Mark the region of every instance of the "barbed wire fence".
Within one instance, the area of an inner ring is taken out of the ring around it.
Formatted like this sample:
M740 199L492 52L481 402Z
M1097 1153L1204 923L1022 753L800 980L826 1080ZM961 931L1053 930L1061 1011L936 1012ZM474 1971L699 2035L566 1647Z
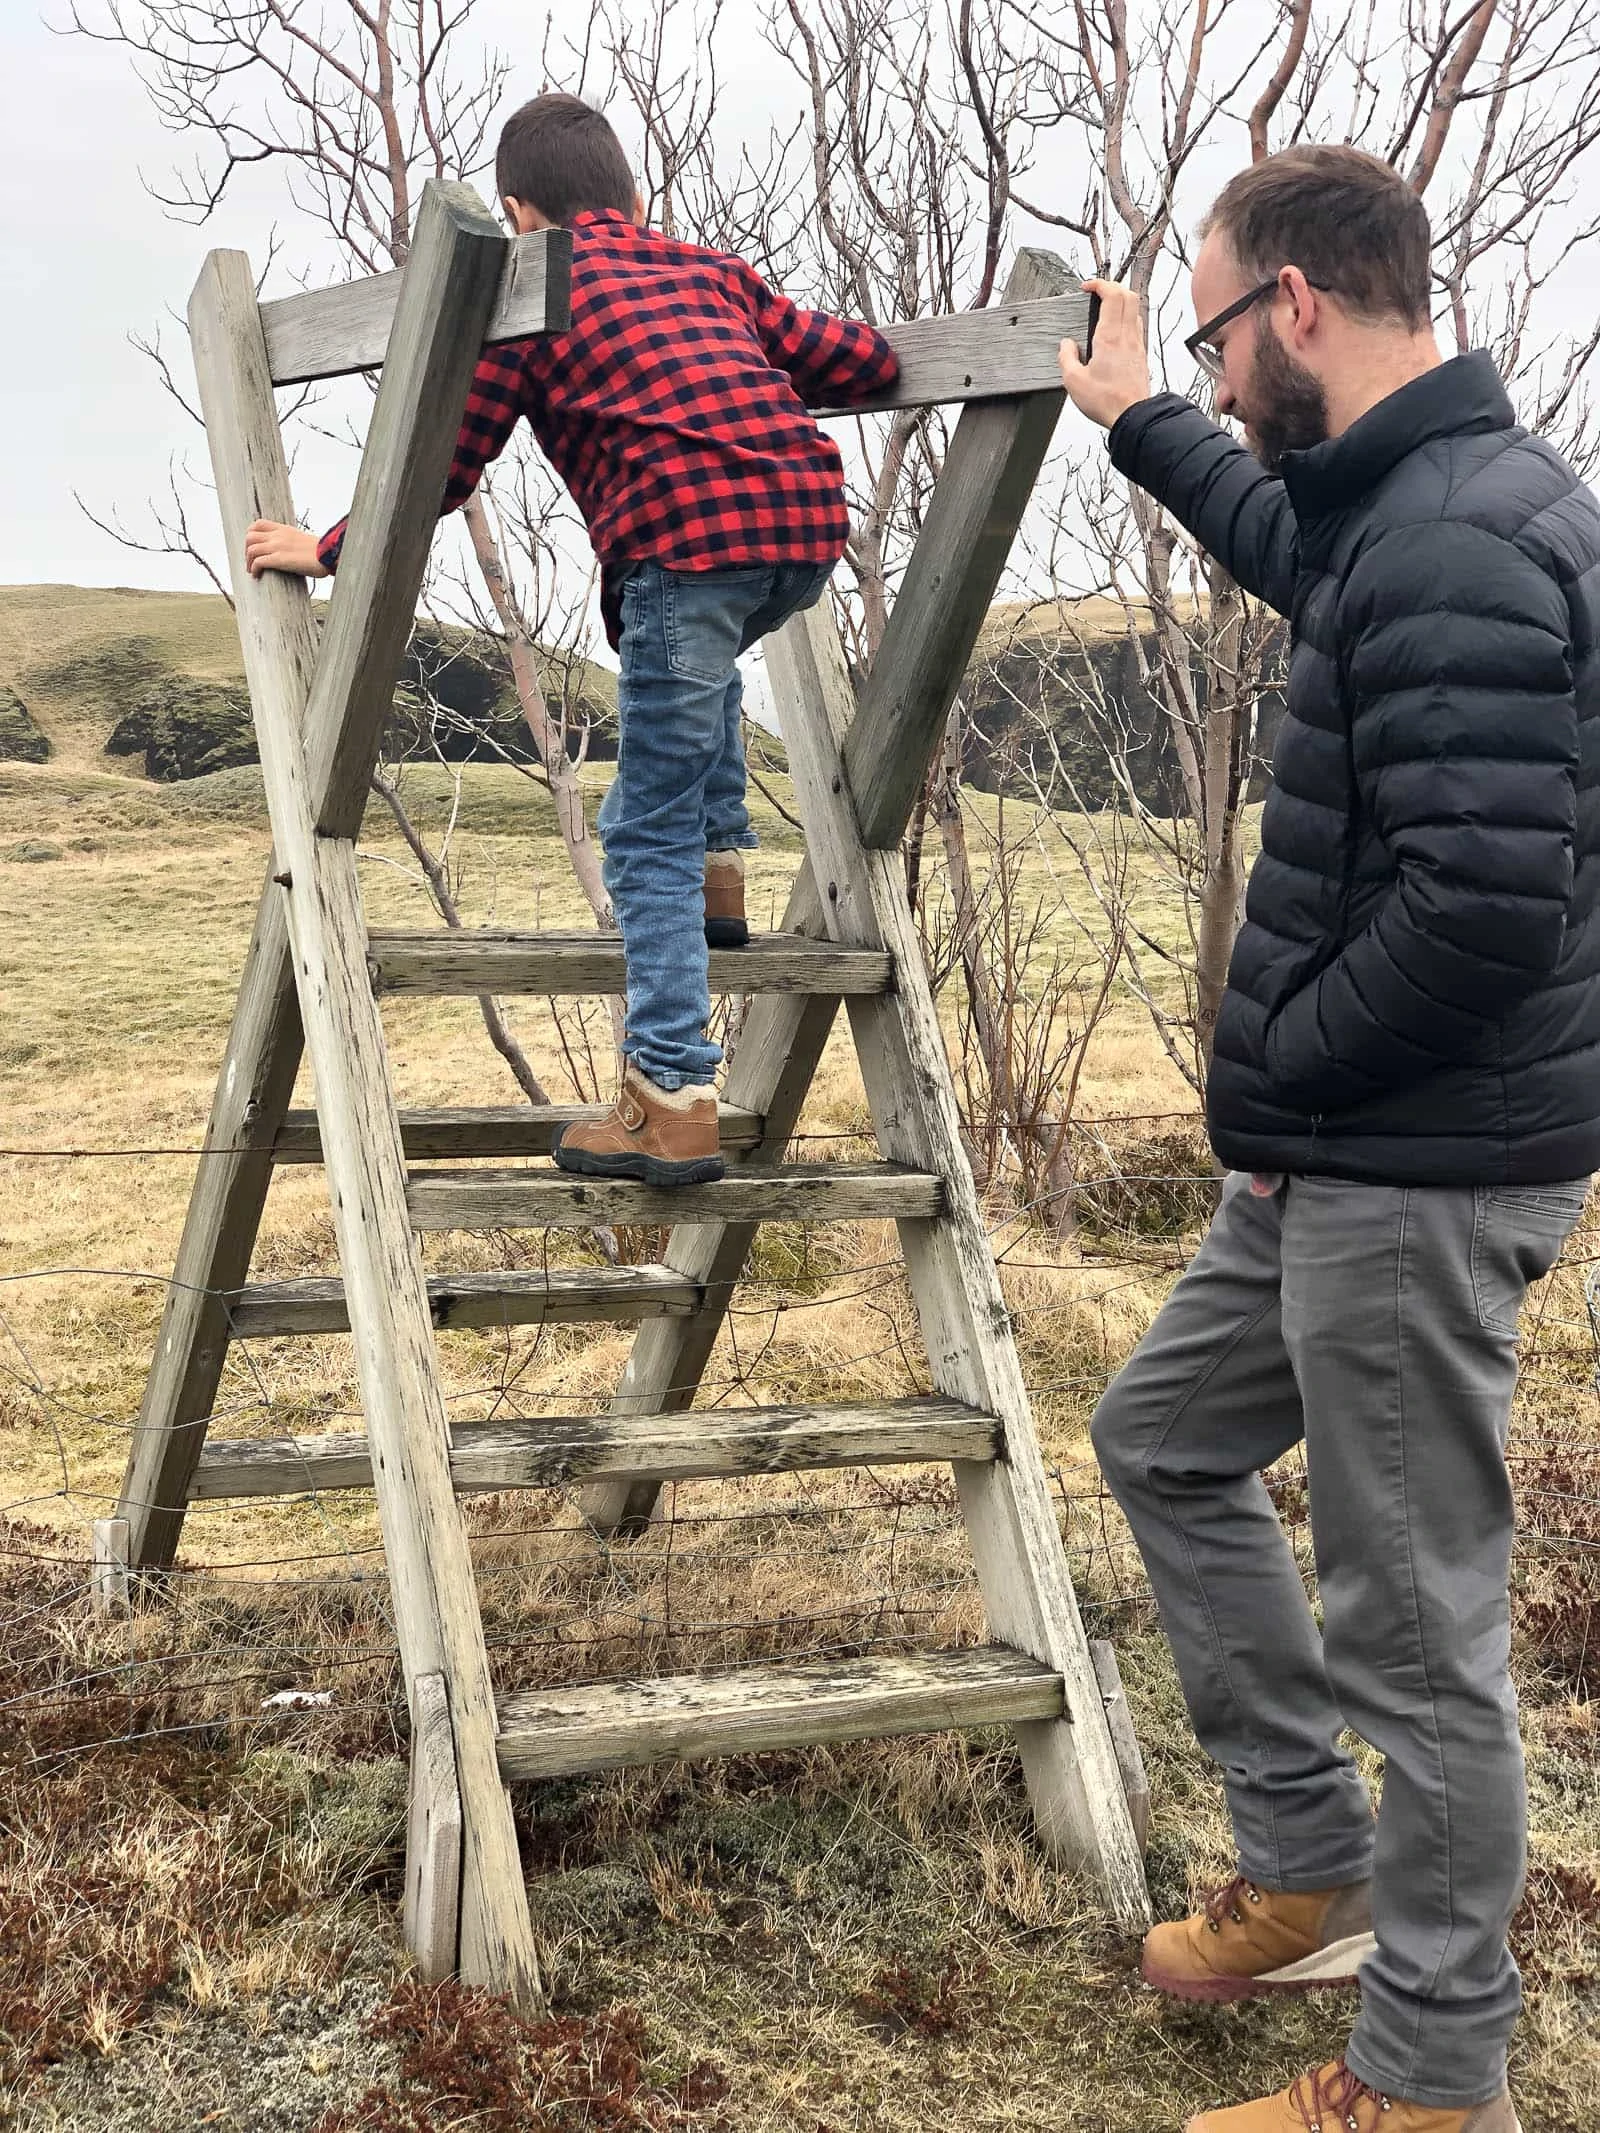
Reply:
M9 1633L0 1663L0 1752L41 1773L105 1747L175 1741L244 1747L287 1736L310 1750L358 1757L399 1752L405 1723L385 1565L371 1491L307 1488L275 1499L191 1502L180 1557L150 1601L109 1617L90 1607L89 1523L116 1508L114 1482L137 1421L48 1382L9 1299L45 1284L76 1300L96 1284L166 1284L166 1275L129 1267L47 1266L0 1274L0 1391L21 1457L0 1460L23 1485L0 1504L0 1575ZM482 1495L465 1500L492 1665L501 1690L981 1639L984 1621L947 1469L909 1468L669 1484L648 1533L612 1543L596 1536L563 1486ZM1069 1561L1094 1633L1147 1627L1155 1617L1140 1562L1087 1450L1092 1405L1198 1240L1214 1195L1198 1119L1170 1112L1079 1124L1080 1148L1102 1162L1075 1177L1073 1241L1047 1235L1041 1205L990 1193L991 1234L1037 1413ZM1515 1601L1525 1657L1592 1695L1600 1667L1600 1225L1590 1215L1524 1316L1522 1374L1508 1455L1520 1504ZM697 1405L891 1398L929 1390L903 1270L889 1225L838 1225L825 1232L763 1231ZM475 1330L466 1377L445 1380L451 1414L490 1422L595 1412L608 1402L627 1329L550 1325ZM361 1417L332 1335L235 1342L212 1436L280 1441ZM1273 1499L1311 1575L1305 1466L1292 1456L1268 1475ZM0 1149L13 1160L53 1163L197 1158L193 1147L85 1147ZM844 1131L796 1136L814 1150L859 1151L861 1136ZM521 1236L498 1240L507 1264L531 1263Z

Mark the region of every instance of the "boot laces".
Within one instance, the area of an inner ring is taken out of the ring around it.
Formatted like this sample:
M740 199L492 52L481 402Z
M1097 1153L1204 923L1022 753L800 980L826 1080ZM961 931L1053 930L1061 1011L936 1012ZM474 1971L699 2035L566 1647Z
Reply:
M1244 1902L1257 1903L1260 1899L1259 1890L1243 1876L1236 1876L1227 1883L1209 1893L1204 1901L1204 1914L1211 1931L1218 1932L1226 1919L1236 1925L1244 1924L1241 1906Z
M1363 2102L1375 2105L1380 2116L1392 2110L1391 2099L1360 2081L1342 2060L1305 2076L1295 2084L1289 2100L1309 2133L1371 2133L1378 2123L1376 2116L1364 2127L1355 2107Z

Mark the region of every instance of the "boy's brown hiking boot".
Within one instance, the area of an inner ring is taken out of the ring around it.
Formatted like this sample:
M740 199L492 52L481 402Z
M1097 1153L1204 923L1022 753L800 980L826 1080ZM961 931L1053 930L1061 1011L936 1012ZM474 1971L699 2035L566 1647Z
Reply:
M1340 2060L1304 2076L1276 2096L1234 2108L1204 2113L1189 2119L1184 2133L1521 2133L1509 2094L1470 2108L1441 2108L1391 2098L1363 2084Z
M1145 1938L1140 1972L1148 1985L1183 2000L1226 2002L1349 1984L1376 1944L1371 1929L1370 1881L1320 1892L1276 1893L1238 1876L1208 1897L1202 1910L1189 1919L1157 1925Z
M628 1060L613 1108L602 1118L563 1127L554 1139L552 1151L556 1164L565 1171L591 1177L635 1179L664 1188L713 1181L724 1176L715 1087L692 1084L672 1093L661 1089Z
M743 851L733 850L706 853L704 878L705 937L709 946L717 948L739 948L749 944L749 931L745 910L745 864Z

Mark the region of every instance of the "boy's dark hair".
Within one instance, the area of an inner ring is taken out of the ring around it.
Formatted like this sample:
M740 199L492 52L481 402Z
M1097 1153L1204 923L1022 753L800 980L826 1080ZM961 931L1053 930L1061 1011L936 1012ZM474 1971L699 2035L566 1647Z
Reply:
M514 113L502 129L496 157L497 199L515 198L534 207L551 222L564 227L579 212L614 210L632 218L638 188L621 143L605 116L575 96L551 92L533 99Z
M1427 325L1430 315L1430 224L1419 196L1398 171L1375 155L1343 145L1301 145L1279 152L1244 170L1227 185L1208 214L1201 233L1222 231L1247 281L1267 280L1285 265L1297 265L1310 281L1328 287L1352 312L1369 319L1398 317L1414 332Z

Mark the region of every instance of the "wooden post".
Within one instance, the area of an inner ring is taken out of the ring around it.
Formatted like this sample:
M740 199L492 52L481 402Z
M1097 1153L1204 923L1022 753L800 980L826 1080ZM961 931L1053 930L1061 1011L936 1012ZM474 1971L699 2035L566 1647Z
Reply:
M409 1783L403 1928L405 1941L426 1981L434 1984L453 1974L457 1963L462 1863L462 1812L447 1691L442 1674L420 1676L413 1686L410 1704L413 1715Z
M1066 1718L1018 1725L1017 1736L1037 1822L1050 1849L1094 1874L1119 1922L1137 1930L1149 1923L1149 1901L1123 1783L1057 1526L1009 1318L964 1146L943 1040L896 852L866 847L856 820L844 759L855 703L842 648L830 609L820 605L792 619L767 651L813 869L820 883L830 938L891 952L899 978L896 994L848 1003L861 1069L883 1156L939 1175L946 1184L946 1212L930 1221L901 1221L899 1231L936 1390L994 1414L1004 1427L1004 1460L997 1463L955 1462L956 1480L992 1635L1054 1668L1065 1684Z
M112 1517L93 1521L92 1533L91 1606L97 1616L110 1617L127 1614L130 1603L130 1584L128 1562L129 1530L127 1519Z
M471 1561L448 1467L448 1435L420 1253L407 1216L403 1154L378 1013L371 991L352 837L402 657L456 435L501 271L505 241L468 189L429 183L417 225L308 706L294 644L305 588L273 575L255 581L242 566L243 531L256 515L282 516L288 479L249 264L240 254L212 254L189 309L196 368L233 572L237 611L273 829L275 858L318 1099L318 1113L406 1681L439 1673L447 1689L465 1827L460 1966L464 1978L531 2004L539 1995L537 1967L512 1818L495 1759L496 1717Z
M862 805L863 841L878 847L896 844L905 829L1059 418L1064 396L1056 389L967 406L960 417L855 720L848 766ZM675 1226L663 1262L705 1288L705 1306L693 1317L648 1323L637 1335L613 1406L620 1413L664 1412L691 1406L755 1235L752 1224ZM724 1092L725 1101L765 1117L765 1137L745 1160L775 1162L794 1131L840 1003L763 997L753 1001ZM646 1481L595 1485L581 1493L583 1511L600 1534L635 1532L650 1520L659 1490ZM1003 306L1056 296L1075 283L1065 264L1047 251L1020 251L1002 297ZM784 932L820 937L827 931L812 866L801 868L782 923Z

